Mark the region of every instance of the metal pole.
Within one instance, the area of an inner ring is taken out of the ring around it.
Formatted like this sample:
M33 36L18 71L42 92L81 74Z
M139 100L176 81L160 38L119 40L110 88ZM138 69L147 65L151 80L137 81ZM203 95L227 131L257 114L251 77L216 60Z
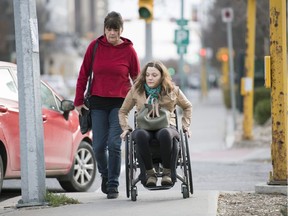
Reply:
M288 77L287 72L287 40L286 7L286 0L270 0L270 36L271 74L271 98L272 136L271 153L273 172L270 172L270 178L268 184L274 184L287 185L288 174L287 163L287 159L288 121L287 112L288 108L287 95L287 89L288 85L287 81Z
M36 4L35 0L13 0L14 8L15 28L18 78L19 100L19 111L20 141L21 163L21 188L22 200L19 201L19 207L39 205L43 205L46 191L45 180L45 175L43 129L42 113L41 109L39 59L39 43L38 28L36 10Z
M145 50L146 54L145 59L146 62L151 61L153 59L152 48L152 22L147 23L146 21L145 25L146 29L145 35L146 33L146 39Z
M229 61L230 81L230 85L231 101L233 118L233 122L234 130L236 129L236 105L235 96L234 79L234 71L233 54L233 49L232 32L232 26L231 22L227 22L227 33L228 43Z
M247 11L247 33L246 40L247 48L246 46L245 68L245 80L250 80L251 85L249 90L244 89L243 108L244 115L243 116L243 138L248 140L253 138L253 113L254 83L254 65L255 57L254 59L255 53L255 40L256 6L256 0L248 0Z
M206 55L201 57L201 99L206 98L207 96L207 66L206 61L207 63L207 59Z
M180 87L183 91L185 90L184 87L185 89L184 82L184 70L183 72L184 60L183 53L181 50L180 55L180 57L179 62L178 71L180 75ZM184 18L184 0L181 0L181 20L185 19ZM180 25L180 29L183 30L183 25Z

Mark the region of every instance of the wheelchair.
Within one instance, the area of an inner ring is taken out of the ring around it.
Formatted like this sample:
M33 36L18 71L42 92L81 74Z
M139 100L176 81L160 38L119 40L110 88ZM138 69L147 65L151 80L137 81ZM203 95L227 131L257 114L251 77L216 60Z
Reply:
M156 185L155 187L146 187L146 171L144 165L140 157L138 160L136 149L136 144L132 137L132 132L128 133L125 140L125 161L126 193L128 199L130 196L132 201L136 201L138 196L137 185L140 182L146 189L151 190L166 190L172 188L178 180L181 182L181 192L184 199L189 198L193 193L193 188L192 173L190 157L189 150L188 135L181 130L179 130L177 113L175 110L176 122L176 127L179 133L180 137L179 139L173 139L173 147L171 161L171 177L173 184L169 186ZM157 140L151 140L150 147L152 155L153 165L156 172L157 178L162 177L162 169L160 153L159 146L160 146ZM135 115L134 117L134 128L136 126Z

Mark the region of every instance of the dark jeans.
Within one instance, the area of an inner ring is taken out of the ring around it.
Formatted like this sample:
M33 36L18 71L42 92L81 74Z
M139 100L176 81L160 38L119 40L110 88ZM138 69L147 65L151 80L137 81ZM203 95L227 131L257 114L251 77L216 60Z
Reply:
M108 183L107 188L117 188L119 185L119 180L121 165L121 140L120 135L122 132L121 128L119 124L118 114L119 108L115 108L111 110L92 110L92 121L93 143L93 147L97 163L98 170L102 177L108 177Z
M151 146L152 142L156 139L160 146L160 155L162 160L162 164L164 168L170 169L171 163L171 156L173 145L173 138L177 137L178 138L179 138L179 134L177 130L173 127L169 127L167 128L163 128L159 130L155 131L149 131L142 129L138 129L134 130L132 136L134 140L136 143L136 147L137 155L139 155L143 161L145 166L145 170L149 170L153 168L152 154L151 150Z

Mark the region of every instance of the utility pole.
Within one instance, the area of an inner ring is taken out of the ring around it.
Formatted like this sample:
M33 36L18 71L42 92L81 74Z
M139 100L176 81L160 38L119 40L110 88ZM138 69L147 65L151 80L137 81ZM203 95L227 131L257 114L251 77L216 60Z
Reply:
M147 23L146 21L145 26L146 30L145 31L146 40L145 41L145 62L151 61L153 59L152 44L152 22Z
M226 8L222 9L222 20L227 23L227 32L228 50L229 56L228 61L229 59L229 65L230 91L231 104L232 108L233 122L233 128L235 131L236 127L236 103L235 96L234 77L234 70L233 51L232 31L233 11L233 9L231 8Z
M207 88L208 90L207 83L207 52L205 48L203 48L200 50L201 62L201 99L206 98L207 96Z
M184 92L184 73L183 69L184 63L184 51L185 53L184 49L183 51L181 50L179 53L180 56L178 68L178 73L180 73L180 86ZM181 0L181 20L184 20L184 0ZM184 29L182 23L180 26L180 30L182 31ZM184 48L179 48L182 49L183 49Z
M19 200L18 207L32 206L44 204L44 198L46 193L45 178L44 148L43 133L43 126L41 105L40 84L39 49L39 40L37 19L36 10L36 4L35 0L14 0L14 13L15 25L16 47L17 61L19 110L20 120L19 118L21 163L21 190L22 200Z
M184 54L188 53L187 52L187 47L189 43L189 30L184 28L188 23L188 19L184 19L184 0L181 0L181 18L177 20L177 24L181 27L180 28L175 30L175 35L174 42L177 46L177 52L180 56L178 67L178 75L180 75L180 88L183 90L185 90L185 75L183 70L184 62Z
M241 83L241 93L244 97L243 102L243 111L244 115L243 122L243 138L249 140L253 138L253 106L254 84L254 71L255 39L255 31L256 9L256 0L248 0L247 11L247 31L246 40L247 48L246 46L245 67L245 73L246 77L242 78Z
M270 0L270 57L265 57L265 87L271 87L272 133L272 138L271 153L273 170L270 174L270 178L268 184L273 185L287 185L288 176L287 161L288 124L287 119L288 112L287 99L287 90L288 86L287 81L288 77L287 72L287 35L286 4L286 0ZM271 59L271 65L269 64Z

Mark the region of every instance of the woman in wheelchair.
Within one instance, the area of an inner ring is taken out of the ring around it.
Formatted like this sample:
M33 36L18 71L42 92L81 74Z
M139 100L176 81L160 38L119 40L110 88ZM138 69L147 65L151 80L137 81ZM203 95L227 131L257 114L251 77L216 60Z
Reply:
M136 125L136 129L132 133L132 137L136 144L137 157L140 157L144 164L146 171L146 181L145 186L150 187L155 187L157 183L157 176L153 164L151 150L151 141L156 139L160 146L160 153L163 170L161 184L163 186L169 186L173 185L171 178L171 158L174 138L179 137L179 133L177 129L175 110L177 105L183 109L182 124L182 128L185 133L186 131L189 138L190 134L189 128L192 114L192 105L178 86L173 83L170 75L166 67L160 61L154 61L146 64L127 95L119 112L119 119L122 130L121 138L124 140L126 136L132 129L128 123L128 114L136 105L136 112L139 113L145 103L151 104L155 98L159 102L159 106L168 110L169 115L169 126L155 130L143 129Z

